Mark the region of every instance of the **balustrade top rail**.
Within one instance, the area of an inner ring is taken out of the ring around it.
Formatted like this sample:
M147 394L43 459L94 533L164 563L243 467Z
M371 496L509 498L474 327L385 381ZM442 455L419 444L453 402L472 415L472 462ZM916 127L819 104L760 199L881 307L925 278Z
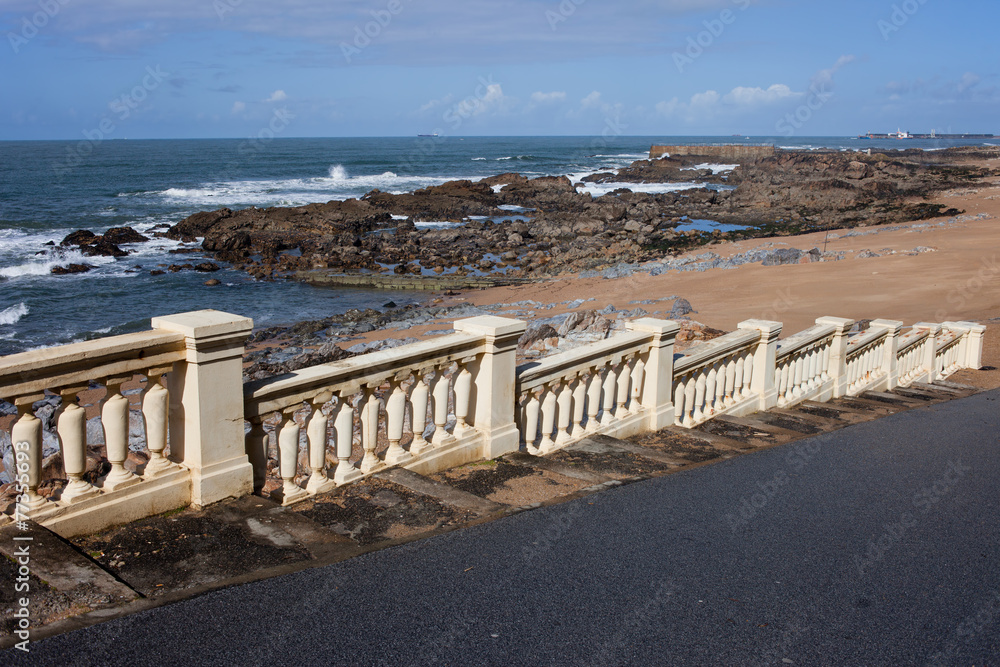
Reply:
M887 330L883 329L870 330L855 335L848 340L847 358L849 359L863 352L873 345L885 339L888 334Z
M630 332L592 343L542 361L523 364L517 367L517 393L522 394L573 374L590 371L604 365L604 360L617 356L625 356L648 351L651 346L651 334L643 332Z
M898 345L897 355L901 355L920 343L926 340L929 335L928 329L915 329L901 336Z
M675 376L714 362L725 355L758 342L762 333L758 330L740 330L697 345L691 348L688 353L678 357L675 354L674 371Z
M184 334L158 330L127 334L10 355L0 358L0 398L13 398L41 393L45 390L75 385L86 385L89 380L146 371L150 368L168 366L186 358Z
M453 333L433 339L357 357L315 366L271 378L255 381L244 385L245 418L259 417L294 406L311 399L320 391L328 390L340 393L352 393L364 386L377 385L401 375L408 376L429 368L456 361L484 352L485 336L467 333Z
M776 358L780 360L785 357L805 348L824 339L832 337L836 332L837 328L832 325L816 325L810 328L789 337L778 342L778 348L776 354Z

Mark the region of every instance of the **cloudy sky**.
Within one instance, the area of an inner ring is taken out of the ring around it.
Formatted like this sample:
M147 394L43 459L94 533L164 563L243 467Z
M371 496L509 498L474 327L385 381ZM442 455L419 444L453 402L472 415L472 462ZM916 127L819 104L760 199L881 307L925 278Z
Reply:
M461 128L462 135L598 135L610 124L628 135L842 135L891 130L1000 133L1000 41L995 34L1000 5L991 0L503 0L0 0L2 96L0 100L0 139L74 139L104 130L127 138L244 137L280 118L285 136L402 136Z

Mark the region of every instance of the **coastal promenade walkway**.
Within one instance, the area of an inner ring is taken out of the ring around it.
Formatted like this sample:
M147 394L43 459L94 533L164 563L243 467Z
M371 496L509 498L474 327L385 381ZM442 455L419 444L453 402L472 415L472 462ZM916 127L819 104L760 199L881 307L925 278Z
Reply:
M998 664L1000 652L1000 389L932 404L810 438L627 485L334 564L224 590L34 643L28 656L5 651L3 664L68 665L274 664L594 665L822 665Z

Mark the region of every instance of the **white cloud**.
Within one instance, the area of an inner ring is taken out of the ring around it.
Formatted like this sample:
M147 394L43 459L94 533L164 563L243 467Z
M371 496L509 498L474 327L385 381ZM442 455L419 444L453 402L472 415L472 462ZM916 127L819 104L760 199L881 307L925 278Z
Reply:
M270 103L273 102L278 102L286 100L287 96L284 90L278 89L273 92L270 97L263 101Z
M713 107L719 102L720 96L715 90L709 90L702 93L697 93L692 96L690 104L691 108L703 109Z
M556 91L546 93L538 91L532 94L530 98L532 102L540 104L545 104L564 101L566 98L566 92Z
M231 111L232 114L238 114L243 112L246 108L246 104L241 101L236 101L233 105Z
M725 103L740 106L755 106L769 104L788 98L802 95L793 91L786 84L774 84L766 89L759 87L736 87L722 98Z
M957 90L959 93L963 93L978 84L981 80L980 76L972 72L966 72L959 81L957 85Z
M833 66L829 68L820 70L812 77L811 82L812 85L819 88L824 91L828 91L832 87L833 77L842 67L855 61L857 57L852 54L840 56Z
M583 108L593 108L598 107L602 104L600 92L595 90L580 101Z

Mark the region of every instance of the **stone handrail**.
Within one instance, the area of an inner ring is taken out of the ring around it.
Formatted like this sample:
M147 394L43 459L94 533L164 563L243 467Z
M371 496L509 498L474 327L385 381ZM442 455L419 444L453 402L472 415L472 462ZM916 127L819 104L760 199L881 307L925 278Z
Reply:
M512 378L499 367L512 361L517 339L525 329L525 323L488 316L456 322L457 333L355 358L311 367L244 386L244 416L252 425L246 436L246 451L254 468L254 488L260 492L265 483L268 439L264 424L267 417L275 417L279 470L283 485L273 495L286 505L397 464L416 470L438 469L446 461L453 466L486 456L490 458L517 448L517 438L509 419L505 424L493 407L494 400L513 403ZM296 483L301 427L306 430L311 474L304 490ZM331 442L338 461L332 480L326 473L326 451ZM360 461L353 461L355 434L361 442ZM402 447L405 434L410 436L409 450ZM383 424L387 446L379 440ZM409 433L406 428L407 407L409 411Z
M628 435L639 432L650 423L662 424L669 416L669 392L663 378L670 378L674 338L679 328L676 323L646 318L629 323L630 332L584 346L539 362L528 363L518 367L515 393L517 421L522 440L530 454L544 454L594 433Z
M752 384L754 355L762 335L761 330L741 330L695 346L685 355L675 361L673 387L675 415L675 424L689 428L720 414L729 412L753 396Z
M868 331L851 336L852 320L825 316L809 329L780 341L781 323L759 320L741 322L737 331L673 355L678 323L646 318L627 323L628 332L517 368L516 347L526 323L495 316L456 321L454 334L246 384L242 383L243 345L252 328L251 320L213 310L153 318L151 331L0 357L0 397L13 401L19 415L10 430L17 460L18 511L69 537L190 504L198 506L265 488L271 430L274 434L281 485L273 495L288 504L395 465L424 474L526 448L531 454L545 454L596 432L623 437L675 425L691 428L720 414L741 415L809 400L817 401L942 379L960 368L979 368L984 327L970 322L918 323L901 336L902 322L875 319ZM41 484L44 406L58 403L54 424L67 481L53 491ZM110 468L102 477L87 474L88 448L104 445ZM128 456L140 444L129 417L141 422L147 463ZM141 394L137 409L130 406L127 383L135 383ZM100 429L87 429L87 407L100 414ZM307 475L299 476L299 454L307 448ZM333 449L337 466L327 473L328 450ZM78 404L81 394L96 405Z
M813 398L825 392L827 383L833 380L829 370L831 354L838 328L830 324L816 324L815 326L779 342L776 358L776 379L778 394L778 407L786 407Z
M250 320L209 311L153 319L153 330L11 355L0 359L0 397L15 404L19 415L10 432L23 489L18 508L22 514L67 533L91 531L186 504L206 504L249 489L249 484L234 483L229 474L239 468L241 452L221 447L206 456L201 445L213 437L232 438L223 426L202 424L199 396L218 380L225 386L240 381L242 342L252 325ZM35 414L43 404L60 404L54 415L55 434L67 483L51 497L39 493L41 483L44 424ZM104 386L104 396L95 401L110 470L100 477L88 476L87 405L80 405L80 396ZM139 409L134 409L122 386L133 381L140 386ZM147 460L126 468L131 449L143 453ZM142 434L137 441L130 425L133 418L142 423Z

